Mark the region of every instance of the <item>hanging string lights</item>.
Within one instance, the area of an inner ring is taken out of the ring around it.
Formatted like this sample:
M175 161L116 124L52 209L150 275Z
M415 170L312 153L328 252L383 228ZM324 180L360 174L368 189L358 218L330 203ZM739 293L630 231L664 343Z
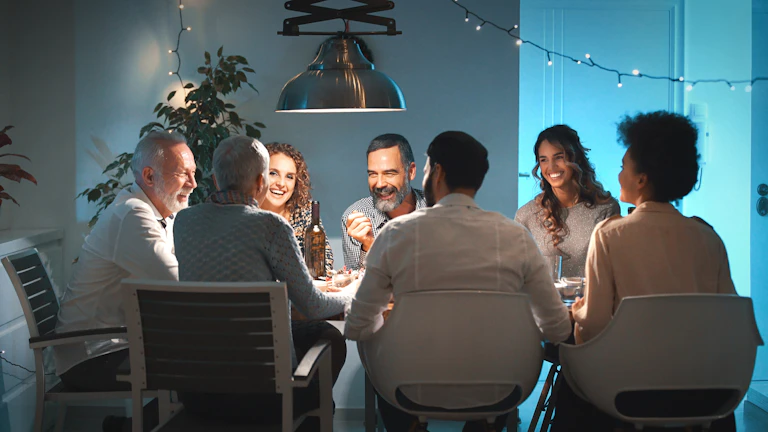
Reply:
M477 14L456 0L449 0L455 5L464 10L465 14L464 22L470 22L470 16L480 22L475 29L478 30L487 25L505 33L516 41L516 46L528 45L545 53L548 67L553 65L553 57L558 57L564 60L569 60L578 65L583 65L596 68L616 75L618 88L623 88L622 77L641 78L656 80L664 80L672 82L686 82L686 91L692 91L697 83L725 83L731 91L735 91L738 84L746 84L744 88L745 92L751 92L755 83L759 81L768 81L768 77L755 77L751 79L739 80L725 79L725 78L690 80L682 76L676 77L651 75L642 73L637 68L628 73L596 63L590 54L585 54L586 62L566 54L545 48L529 40L524 39L515 33L520 28L517 24L509 28L503 27Z

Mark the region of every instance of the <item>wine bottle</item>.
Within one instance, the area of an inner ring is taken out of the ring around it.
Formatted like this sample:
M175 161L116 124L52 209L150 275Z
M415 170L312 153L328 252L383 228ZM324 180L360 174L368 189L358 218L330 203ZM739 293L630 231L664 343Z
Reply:
M320 210L318 201L312 201L311 206L312 218L311 225L306 228L304 239L304 259L311 276L315 279L325 277L326 271L325 251L326 247L326 234L320 224Z

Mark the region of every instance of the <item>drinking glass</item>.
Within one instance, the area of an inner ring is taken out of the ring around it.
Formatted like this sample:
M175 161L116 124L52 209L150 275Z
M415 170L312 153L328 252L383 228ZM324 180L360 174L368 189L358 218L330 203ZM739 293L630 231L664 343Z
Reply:
M550 255L548 256L544 256L551 274L553 282L559 282L561 278L562 274L562 256L558 255Z

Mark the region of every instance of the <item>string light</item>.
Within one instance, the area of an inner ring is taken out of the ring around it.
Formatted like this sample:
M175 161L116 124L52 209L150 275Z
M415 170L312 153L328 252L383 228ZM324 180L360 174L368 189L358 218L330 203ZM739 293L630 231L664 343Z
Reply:
M180 46L181 35L186 31L190 32L193 29L189 26L185 27L183 23L183 12L184 6L180 0L178 2L179 15L179 19L180 29L177 35L177 43L175 49L169 49L168 52L170 54L176 54L177 60L177 67L175 71L170 71L169 76L176 75L184 92L186 97L187 90L184 86L184 82L180 75L181 63L181 59L179 50Z
M645 78L655 80L665 80L671 82L685 82L689 83L685 90L691 91L694 85L701 83L725 83L732 91L735 87L735 84L746 84L745 89L746 92L751 92L754 84L759 81L768 81L768 76L764 77L755 77L749 80L730 80L722 78L714 79L687 80L682 76L677 77L665 76L657 76L642 74L636 68L630 73L622 72L616 69L610 68L594 62L589 53L584 56L590 61L585 64L590 67L594 67L601 70L617 74L619 80L618 87L622 87L621 80L622 76L641 78ZM515 39L518 46L524 44L532 46L539 50L547 53L548 60L547 63L550 67L553 64L551 55L557 56L580 65L582 61L564 53L549 50L531 41L523 39L518 35L512 33L520 27L517 24L510 28L505 28L480 16L458 2L458 0L453 0L452 3L465 11L465 22L470 15L483 23L475 27L478 31L486 24L498 30L505 32L509 36Z
M469 16L468 11L465 16L465 22L469 22Z

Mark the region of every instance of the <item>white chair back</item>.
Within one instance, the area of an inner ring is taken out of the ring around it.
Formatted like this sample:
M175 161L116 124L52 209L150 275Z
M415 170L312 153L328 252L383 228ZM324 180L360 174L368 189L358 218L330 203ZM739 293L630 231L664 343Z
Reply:
M368 340L360 343L360 356L372 383L382 397L394 406L415 415L431 418L454 420L486 419L510 412L529 396L539 378L543 357L540 332L533 318L527 295L499 292L464 290L440 290L409 293L398 297L396 305L384 326ZM473 393L479 391L498 395L501 403L493 403L471 409L456 410L449 407L471 406L473 402L465 397L470 389Z
M755 362L757 346L763 345L755 321L751 299L734 295L699 294L677 294L630 297L624 298L607 328L592 340L582 345L561 345L560 360L567 381L577 394L611 416L637 425L656 426L677 426L705 424L728 415L738 406L749 386ZM687 397L697 397L697 409L692 410L683 401ZM682 403L663 404L663 400L675 400Z

